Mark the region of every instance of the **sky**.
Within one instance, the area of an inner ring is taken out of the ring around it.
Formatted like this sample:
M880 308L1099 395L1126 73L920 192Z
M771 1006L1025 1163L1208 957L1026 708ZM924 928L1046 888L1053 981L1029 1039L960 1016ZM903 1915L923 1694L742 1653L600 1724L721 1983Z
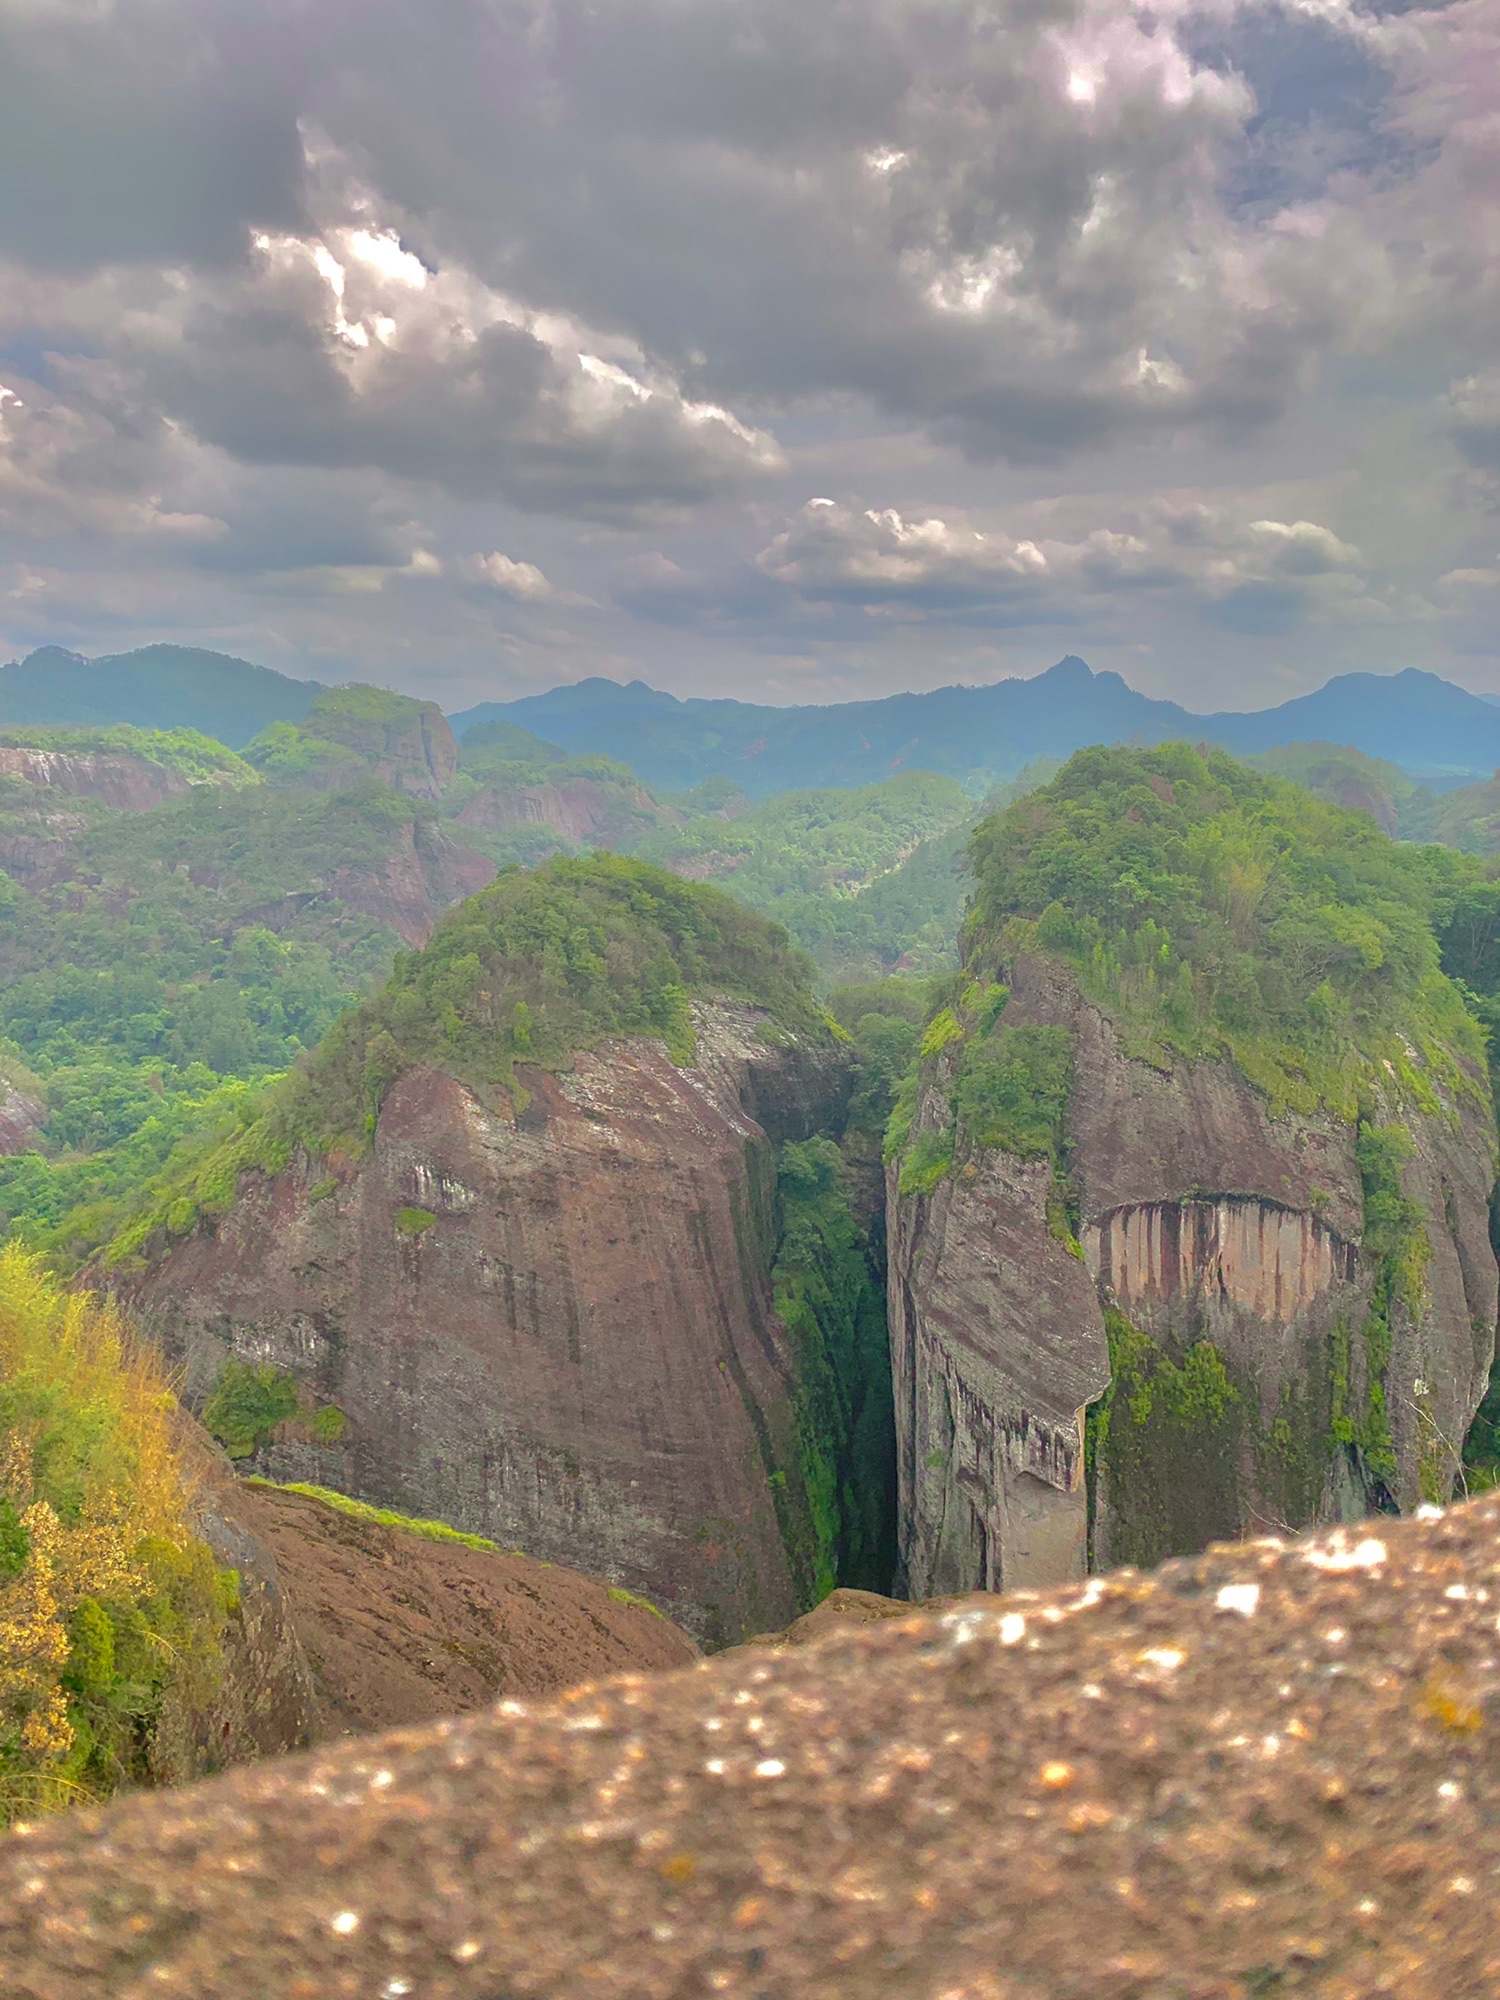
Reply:
M93 657L160 640L212 647L327 681L364 678L460 706L600 674L695 694L807 703L1036 673L1067 652L1198 709L1268 706L1347 670L1425 667L1482 692L1500 692L1500 0L1154 0L43 0L0 0L0 660L52 642Z

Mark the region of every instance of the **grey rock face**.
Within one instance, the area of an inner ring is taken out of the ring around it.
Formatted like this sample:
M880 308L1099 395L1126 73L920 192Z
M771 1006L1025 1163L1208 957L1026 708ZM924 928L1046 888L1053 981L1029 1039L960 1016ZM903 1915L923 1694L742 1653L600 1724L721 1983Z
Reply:
M1416 1149L1402 1171L1402 1193L1421 1209L1429 1250L1416 1303L1393 1301L1382 1393L1394 1465L1381 1468L1339 1435L1339 1413L1369 1405L1375 1367L1363 1335L1378 1273L1363 1245L1363 1197L1354 1129L1331 1117L1272 1116L1266 1103L1228 1062L1182 1062L1169 1072L1125 1056L1110 1024L1051 962L1026 958L1007 969L1012 992L1004 1021L1069 1028L1076 1051L1067 1162L1080 1228L1076 1248L1048 1226L1049 1167L992 1151L961 1159L931 1194L900 1196L895 1169L889 1179L890 1307L901 1483L902 1583L910 1594L1050 1585L1120 1561L1151 1561L1224 1535L1342 1517L1449 1492L1462 1439L1483 1394L1494 1349L1498 1274L1487 1231L1495 1132L1477 1092L1425 1114L1391 1091L1380 1117L1405 1125ZM1091 1497L1085 1476L1085 1414L1110 1385L1109 1323L1171 1363L1175 1393L1190 1398L1192 1384L1174 1371L1205 1341L1225 1371L1205 1388L1216 1426L1185 1416L1175 1431L1164 1394L1120 1412ZM939 1063L917 1111L916 1133L945 1122L951 1077Z

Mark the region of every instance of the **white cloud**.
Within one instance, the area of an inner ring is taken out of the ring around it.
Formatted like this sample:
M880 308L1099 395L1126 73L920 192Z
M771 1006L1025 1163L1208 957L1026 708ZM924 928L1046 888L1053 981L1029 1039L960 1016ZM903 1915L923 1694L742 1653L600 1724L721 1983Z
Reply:
M539 601L555 596L554 588L540 568L530 562L514 560L499 552L484 555L472 555L459 564L459 572L466 580L486 586L508 597L523 601Z
M903 605L915 620L935 616L1052 622L1061 614L1086 617L1090 601L1124 592L1170 593L1212 617L1257 591L1300 621L1348 615L1357 601L1366 616L1387 616L1387 609L1367 598L1367 569L1359 549L1321 524L1307 520L1239 519L1222 507L1165 498L1119 507L1116 520L1070 536L1044 530L1023 536L967 516L905 518L895 508L863 509L810 501L755 559L761 573L815 601L860 603L885 615Z

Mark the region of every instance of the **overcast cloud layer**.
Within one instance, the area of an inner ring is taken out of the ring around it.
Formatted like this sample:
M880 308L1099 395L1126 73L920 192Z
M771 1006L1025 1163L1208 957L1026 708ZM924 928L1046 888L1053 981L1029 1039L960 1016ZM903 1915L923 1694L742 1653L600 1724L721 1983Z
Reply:
M691 692L814 701L1036 671L1069 650L1199 707L1262 706L1352 667L1428 666L1483 691L1500 690L1500 0L1440 6L1277 0L447 0L6 0L0 8L0 658L51 640L94 655L159 638L220 647L318 678L372 677L458 705L600 672Z

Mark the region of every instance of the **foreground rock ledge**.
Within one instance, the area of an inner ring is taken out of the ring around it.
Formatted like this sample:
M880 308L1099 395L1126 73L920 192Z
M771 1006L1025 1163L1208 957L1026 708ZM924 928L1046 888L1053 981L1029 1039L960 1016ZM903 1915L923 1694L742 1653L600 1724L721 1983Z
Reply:
M1461 1996L1500 1992L1500 1636L1500 1498L1420 1521L1374 1523L1284 1546L1263 1541L1046 1595L1022 1595L860 1627L801 1648L742 1651L679 1673L579 1690L557 1702L391 1734L37 1827L0 1844L0 1990L11 2000L182 1995L198 2000L420 2000L744 1994L767 2000L889 1996L910 2000L1214 2000L1283 1994Z

